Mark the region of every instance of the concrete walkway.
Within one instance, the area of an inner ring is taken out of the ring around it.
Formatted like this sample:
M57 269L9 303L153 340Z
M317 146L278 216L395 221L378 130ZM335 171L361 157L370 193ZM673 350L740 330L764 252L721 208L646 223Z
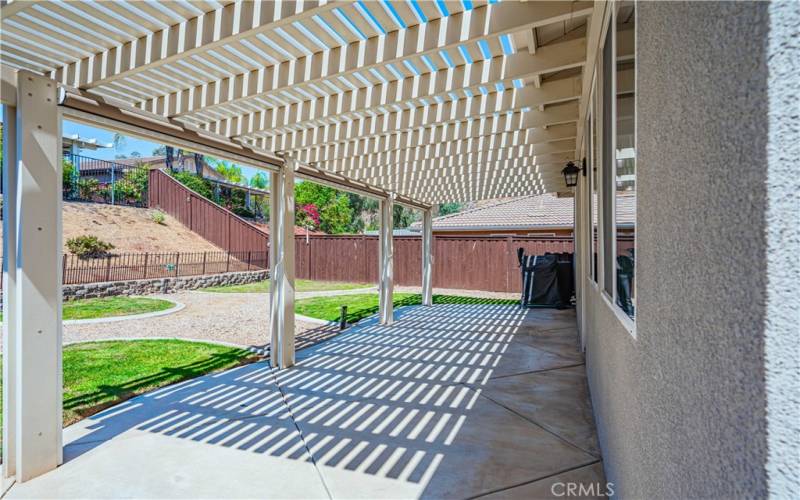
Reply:
M520 498L556 497L565 482L605 485L572 311L524 310L514 306L466 305L402 308L393 327L381 327L372 320L298 353L298 366L277 372L263 362L188 381L129 400L65 429L65 465L39 478L11 488L7 497L136 498L170 497L313 498L465 498L469 497Z

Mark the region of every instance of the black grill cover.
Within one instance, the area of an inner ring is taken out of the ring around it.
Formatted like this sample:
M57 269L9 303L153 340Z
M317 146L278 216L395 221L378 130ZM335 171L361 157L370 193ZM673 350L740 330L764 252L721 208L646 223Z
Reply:
M575 289L574 284L573 255L569 253L555 254L548 253L540 256L526 255L521 247L518 251L522 276L522 289L521 304L526 307L545 307L564 308L571 307Z

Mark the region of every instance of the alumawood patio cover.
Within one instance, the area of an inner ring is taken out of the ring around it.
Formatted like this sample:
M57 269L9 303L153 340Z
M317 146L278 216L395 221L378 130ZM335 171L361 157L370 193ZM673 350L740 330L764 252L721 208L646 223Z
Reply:
M261 151L289 155L311 168L377 187L420 205L520 195L564 189L560 171L568 160L577 159L579 99L587 83L580 72L587 60L587 21L595 7L591 2L449 1L262 2L192 1L69 2L17 0L2 6L2 65L49 76L79 95L120 107L129 106L219 135ZM632 46L617 49L632 53Z
M4 477L25 481L61 463L60 378L61 329L60 238L60 116L271 171L271 356L277 367L291 366L294 359L294 281L293 192L295 175L378 197L381 201L380 290L382 323L392 322L392 203L423 209L423 304L431 304L431 205L439 203L533 194L564 189L560 171L568 160L579 160L591 78L582 70L594 67L606 2L435 1L267 2L197 0L159 1L18 1L3 2L0 14L5 151L4 186L5 313L4 334ZM633 57L633 31L616 44L617 57ZM632 76L621 70L616 76L618 89L632 85Z

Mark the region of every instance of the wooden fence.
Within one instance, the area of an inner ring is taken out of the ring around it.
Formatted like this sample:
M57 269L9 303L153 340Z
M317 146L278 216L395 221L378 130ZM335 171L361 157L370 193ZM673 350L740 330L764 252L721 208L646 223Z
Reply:
M150 170L149 175L148 204L149 208L158 208L174 217L180 222L205 239L224 250L235 253L250 251L266 251L268 244L268 234L240 217L189 189L166 173L160 170Z
M547 252L573 252L573 242L571 237L531 237L517 236L483 237L435 236L433 244L434 260L433 287L509 292L517 292L522 288L516 249L522 246L528 254L543 254ZM374 283L378 282L378 238L374 236L326 236L296 237L296 277L306 279ZM402 236L394 238L394 282L399 285L419 286L421 282L421 238L416 236Z
M80 258L75 255L63 255L63 284L83 284L100 282L190 276L262 269L268 269L268 252L244 251L246 252L187 252L120 254L97 258Z

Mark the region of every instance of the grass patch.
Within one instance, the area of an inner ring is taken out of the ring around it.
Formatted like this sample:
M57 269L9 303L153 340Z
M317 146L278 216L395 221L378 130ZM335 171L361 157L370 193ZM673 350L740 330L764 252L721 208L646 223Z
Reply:
M63 368L64 380L63 397L65 426L132 397L154 389L209 373L237 366L257 359L252 353L246 350L211 344L173 340L137 340L82 343L63 346Z
M315 281L302 279L296 279L295 284L296 292L322 291L345 290L364 288L375 286L374 284L341 282ZM225 293L269 293L269 280L263 281L240 285L228 285L205 288L202 291Z
M315 297L297 300L295 304L295 313L315 318L330 321L338 321L340 316L340 309L342 305L348 306L347 322L353 323L378 312L379 308L379 299L377 293L346 295L324 297ZM496 299L443 295L433 295L433 304L475 304L506 305L520 304L518 300L508 299ZM422 303L420 294L402 293L394 293L393 298L394 307L410 305L418 305Z
M139 297L116 296L112 297L81 299L63 302L62 311L62 320L68 320L89 319L129 315L160 311L172 308L175 304L167 300ZM0 322L3 317L0 313Z

